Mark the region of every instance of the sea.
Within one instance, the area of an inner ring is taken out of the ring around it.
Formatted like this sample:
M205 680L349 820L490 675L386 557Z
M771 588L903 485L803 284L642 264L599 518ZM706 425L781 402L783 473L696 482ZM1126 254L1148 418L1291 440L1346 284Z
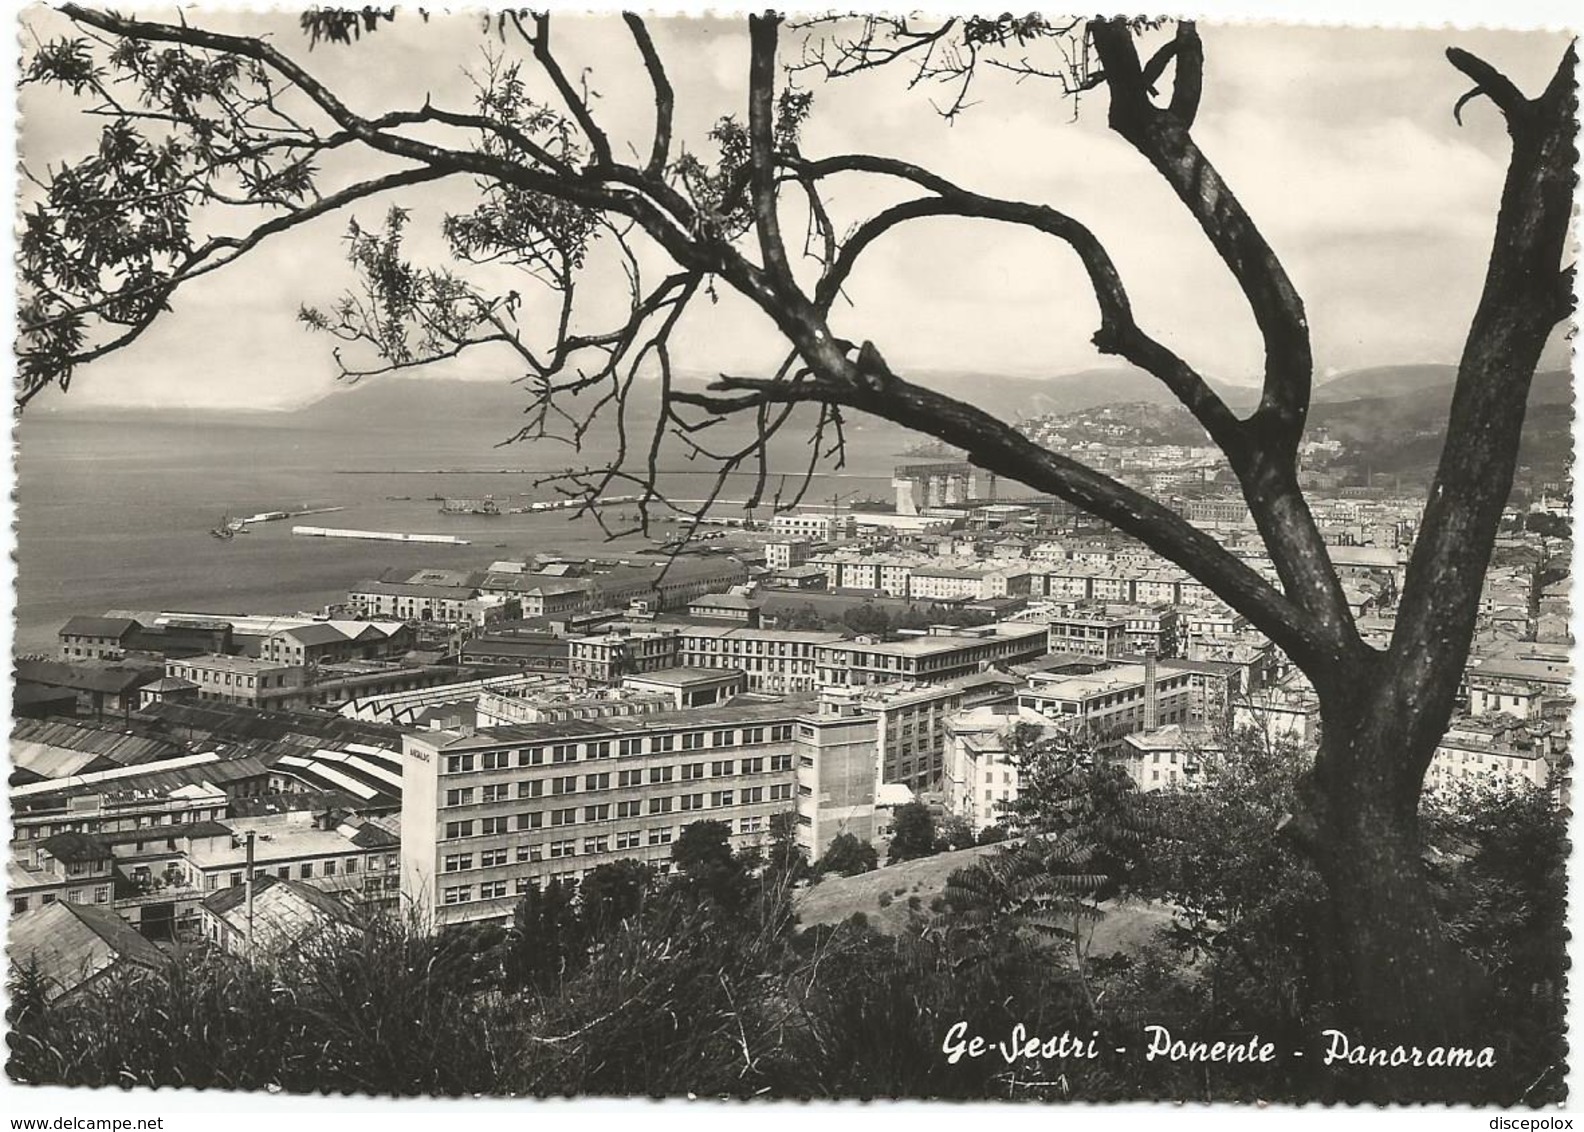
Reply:
M31 407L16 426L16 592L14 654L53 653L59 626L72 615L121 610L172 610L250 614L314 611L343 598L353 583L392 568L482 569L494 561L545 553L629 555L656 547L674 528L611 542L595 521L552 512L494 517L442 513L434 497L494 497L505 506L558 497L553 488L535 482L566 465L566 448L544 442L500 445L502 432L471 418L439 415L362 422L343 413L102 410L35 412ZM920 438L867 417L849 425L846 467L816 476L805 502L892 497L891 469ZM464 547L293 536L298 524L458 536L471 542ZM713 478L678 455L662 461L661 488L678 500L703 499ZM334 507L336 512L251 525L246 534L224 541L209 534L224 517ZM792 491L808 457L793 446L774 461L771 484ZM729 480L721 498L740 502L751 493L757 472L745 471ZM720 514L742 513L723 502Z

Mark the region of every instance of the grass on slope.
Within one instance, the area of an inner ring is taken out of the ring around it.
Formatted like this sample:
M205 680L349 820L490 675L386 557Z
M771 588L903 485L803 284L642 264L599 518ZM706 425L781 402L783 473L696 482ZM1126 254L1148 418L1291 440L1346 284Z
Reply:
M890 934L903 930L911 915L909 897L917 897L918 910L928 916L932 900L944 893L949 875L1000 847L992 845L975 847L906 862L850 877L832 876L802 891L796 900L801 926L840 923L861 910L875 929ZM1090 949L1091 956L1136 951L1160 929L1170 924L1171 910L1163 905L1145 902L1114 903L1105 904L1106 915L1095 927ZM891 897L884 907L881 903L882 895Z

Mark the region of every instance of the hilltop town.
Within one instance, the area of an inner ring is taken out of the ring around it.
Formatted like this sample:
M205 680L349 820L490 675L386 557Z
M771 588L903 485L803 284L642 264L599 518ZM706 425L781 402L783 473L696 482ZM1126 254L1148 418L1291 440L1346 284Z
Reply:
M1245 726L1312 750L1318 739L1318 702L1303 677L1270 642L1195 580L1140 545L1047 498L997 500L995 480L943 453L923 452L895 470L895 505L806 507L761 522L722 518L715 537L674 555L581 560L554 553L349 579L344 601L311 613L88 609L60 625L58 654L19 660L12 743L10 892L14 947L47 938L91 972L146 959L150 944L202 940L227 948L290 946L292 931L362 908L417 909L440 925L505 921L528 891L625 858L668 872L674 843L691 821L724 822L737 849L764 843L778 815L792 815L799 845L816 861L842 833L884 848L897 806L915 801L989 839L1020 788L1008 738L1014 726L1083 733L1143 791L1192 790L1227 734ZM1570 761L1566 507L1544 495L1509 513L1486 584L1479 632L1459 693L1460 711L1435 754L1426 789L1513 779L1566 796ZM1025 425L1042 442L1086 445L1085 459L1161 496L1262 573L1273 574L1248 514L1207 447L1138 433L1137 416L1100 409ZM1421 504L1385 484L1340 486L1339 445L1321 434L1304 445L1317 520L1366 640L1388 642Z

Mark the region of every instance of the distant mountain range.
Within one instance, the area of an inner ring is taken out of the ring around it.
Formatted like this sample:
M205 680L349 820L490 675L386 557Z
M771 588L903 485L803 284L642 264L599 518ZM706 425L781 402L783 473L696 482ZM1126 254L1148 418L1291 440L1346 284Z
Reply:
M1372 398L1386 398L1428 392L1443 388L1450 390L1456 378L1456 367L1448 364L1415 364L1408 365L1373 367L1345 372L1317 381L1312 396L1313 403L1336 402Z
M343 386L295 411L247 414L260 425L341 427L377 431L409 430L422 422L472 426L504 439L528 420L524 412L530 397L528 389L513 383L389 377ZM1394 430L1410 434L1443 426L1456 374L1455 366L1428 364L1377 367L1346 372L1315 384L1310 419L1311 427L1324 426L1360 443L1375 437L1388 444ZM1003 419L1014 420L1132 402L1174 406L1175 400L1159 381L1135 368L1092 369L1047 377L938 372L912 373L909 378L976 405ZM1571 375L1563 369L1538 372L1531 390L1530 405L1571 406L1573 395ZM1214 385L1236 412L1247 412L1258 401L1258 387L1221 382ZM654 420L653 387L639 384L629 404L631 426ZM187 415L192 410L122 410L141 415ZM69 395L55 400L61 412L78 412ZM683 383L700 387L710 379L703 374L682 378ZM119 410L83 405L81 413L114 414ZM900 451L910 443L898 428ZM881 429L881 422L869 421L870 428ZM584 397L585 410L595 398Z

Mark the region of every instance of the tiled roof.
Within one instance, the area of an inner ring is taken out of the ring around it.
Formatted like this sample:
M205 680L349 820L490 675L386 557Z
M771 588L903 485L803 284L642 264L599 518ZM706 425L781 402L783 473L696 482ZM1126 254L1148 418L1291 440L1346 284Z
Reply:
M98 836L75 831L66 831L50 836L39 843L40 847L62 862L89 862L106 859L112 855L108 844Z
M143 628L138 621L126 618L91 616L74 616L67 621L58 632L60 636L108 637L120 640L135 629Z

